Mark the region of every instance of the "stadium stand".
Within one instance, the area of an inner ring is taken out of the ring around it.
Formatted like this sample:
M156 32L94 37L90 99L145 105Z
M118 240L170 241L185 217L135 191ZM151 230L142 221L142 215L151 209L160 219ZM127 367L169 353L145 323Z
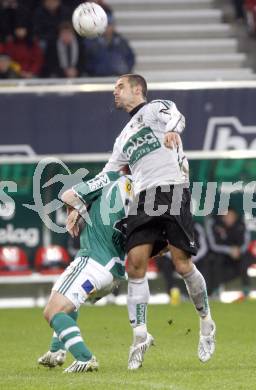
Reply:
M143 74L150 81L171 81L250 80L255 79L256 59L252 60L249 51L254 48L247 42L240 42L248 38L248 32L255 34L255 0L245 0L243 9L248 25L247 30L245 20L240 27L241 21L236 14L235 1L229 0L132 0L110 0L106 3L99 0L95 0L103 5L107 13L115 17L117 30L130 44L136 55L136 64L134 71ZM72 11L79 1L44 0L39 6L37 2L31 0L29 8L27 3L20 0L15 2L20 6L10 10L7 6L0 6L0 40L6 40L12 32L13 27L13 20L30 16L34 28L33 31L39 39L43 48L47 48L47 42L53 41L57 33L59 23L64 20L70 22ZM233 20L225 14L226 9L233 9ZM86 66L84 70L80 70L78 76L87 78ZM4 74L1 78L7 78L14 77L13 73ZM58 75L50 75L50 77L63 77ZM243 2L239 0L239 4Z
M255 78L253 71L246 63L247 59L246 54L238 52L238 41L235 35L235 31L231 24L223 23L223 10L215 8L215 0L161 0L157 1L151 0L108 0L115 13L118 29L122 34L128 38L137 56L135 71L142 73L150 81L162 81L167 79L170 81L185 80L213 80L217 79L230 80Z
M245 12L248 29L250 34L256 34L256 0L246 0L244 5L245 7Z

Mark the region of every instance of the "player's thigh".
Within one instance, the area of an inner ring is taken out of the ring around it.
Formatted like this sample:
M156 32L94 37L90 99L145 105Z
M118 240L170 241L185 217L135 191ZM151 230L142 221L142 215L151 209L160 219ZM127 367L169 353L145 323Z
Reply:
M78 310L81 305L103 290L107 291L107 288L111 289L113 278L112 274L99 264L88 257L80 257L75 259L54 285L53 290L63 295L72 302L76 309Z
M191 271L193 266L192 260L191 259L191 255L187 252L185 250L181 249L169 244L169 249L171 254L171 258L176 270L179 274L183 275Z

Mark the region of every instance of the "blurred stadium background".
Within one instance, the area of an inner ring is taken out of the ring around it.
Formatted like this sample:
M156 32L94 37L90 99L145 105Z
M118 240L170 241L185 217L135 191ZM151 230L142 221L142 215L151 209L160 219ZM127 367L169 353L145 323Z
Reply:
M60 77L53 74L48 78L39 74L28 75L11 55L7 43L12 42L10 26L17 27L16 18L27 21L29 9L32 28L42 51L46 54L45 39L36 29L38 18L46 1L0 1L1 36L0 61L8 59L16 73L13 77L2 77L0 81L0 126L1 136L0 155L1 200L0 237L0 308L44 306L53 282L73 257L78 244L63 234L52 231L43 221L47 217L45 205L55 199L62 187L60 183L44 184L56 174L67 175L68 171L75 174L73 180L79 179L78 169L88 168L88 178L98 173L108 158L115 138L126 121L126 114L115 111L112 96L113 84L119 74L91 77L85 67L78 77L70 77L66 74ZM256 168L256 37L256 1L201 0L109 0L105 6L114 18L116 30L127 40L135 56L133 71L142 74L149 82L149 99L159 98L173 100L186 118L187 126L183 138L191 168L191 183L203 182L201 204L195 204L196 221L200 224L206 251L199 260L203 272L209 261L210 244L205 229L205 219L202 211L207 197L207 182L218 182L217 194L223 184L243 181L243 187L254 180ZM166 268L160 272L157 263L152 261L149 266L149 274L152 293L151 301L157 303L168 303L170 299L166 285ZM240 272L236 271L223 281L220 274L218 289L213 286L212 298L220 298L226 302L241 298ZM254 256L256 261L255 238L256 226L253 214L245 219L246 232L250 234L245 253L251 260L247 271L250 281L250 296L255 297L255 279ZM41 183L33 181L33 176L38 163L48 155L59 160L48 162L43 171ZM232 193L231 204L242 217L244 213L242 202L243 190ZM64 227L65 212L62 207L48 215L56 226ZM69 16L77 1L48 0L60 6L69 8ZM110 301L121 304L125 302L123 286ZM173 282L186 299L185 292L174 273ZM41 195L39 200L33 199L33 185ZM217 195L211 215L217 212L219 199ZM7 14L10 22L4 31ZM36 212L30 208L23 205L35 205Z

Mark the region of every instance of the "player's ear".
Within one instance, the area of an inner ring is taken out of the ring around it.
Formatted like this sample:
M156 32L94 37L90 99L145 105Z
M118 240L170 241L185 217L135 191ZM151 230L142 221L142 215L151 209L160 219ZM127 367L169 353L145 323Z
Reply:
M138 84L137 86L136 84L136 95L142 95L142 86Z

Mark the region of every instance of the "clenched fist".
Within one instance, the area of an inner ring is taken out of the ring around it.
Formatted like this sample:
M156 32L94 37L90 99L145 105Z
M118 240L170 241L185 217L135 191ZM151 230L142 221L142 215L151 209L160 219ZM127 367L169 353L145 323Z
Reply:
M181 139L178 133L174 132L167 132L165 135L164 140L164 144L167 148L174 149L181 145Z
M69 233L72 237L77 237L79 233L79 226L78 221L79 223L80 216L77 210L73 209L72 210L68 209L68 212L66 224L66 228Z

